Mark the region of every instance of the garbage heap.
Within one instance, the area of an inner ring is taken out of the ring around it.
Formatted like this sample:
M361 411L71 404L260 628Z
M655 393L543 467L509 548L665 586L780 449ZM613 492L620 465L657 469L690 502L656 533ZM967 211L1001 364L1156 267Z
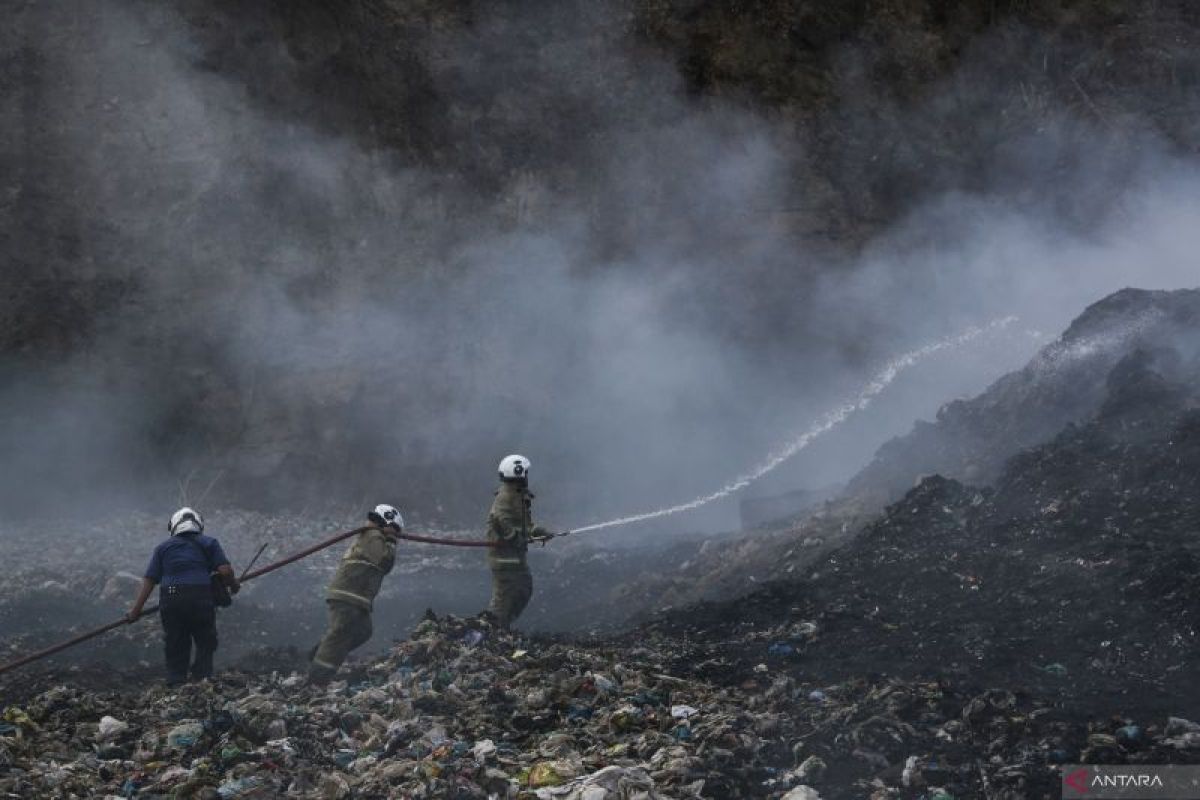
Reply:
M1058 764L1081 757L1106 763L1200 761L1200 725L1178 717L1142 726L1126 718L1075 718L1048 698L1001 689L969 690L946 681L856 678L822 686L793 676L797 651L821 640L813 622L791 626L791 647L748 633L740 645L764 660L737 682L679 677L664 671L687 644L651 633L637 643L580 644L512 637L478 618L430 618L380 659L351 666L329 687L311 687L296 673L225 673L212 682L120 693L92 693L66 685L52 687L22 707L6 707L0 723L0 792L13 797L384 798L538 798L542 800L636 800L757 797L790 800L874 798L1034 797L1058 788Z
M622 649L520 639L492 628L485 619L429 616L407 641L396 644L383 658L351 669L346 678L325 688L310 687L299 674L226 673L215 680L171 690L164 687L124 693L91 693L62 684L40 694L23 707L8 706L0 730L0 791L13 796L218 797L387 797L438 798L526 797L579 799L759 796L763 782L775 776L771 763L791 759L792 731L775 715L762 713L774 700L665 674L663 651L649 648Z

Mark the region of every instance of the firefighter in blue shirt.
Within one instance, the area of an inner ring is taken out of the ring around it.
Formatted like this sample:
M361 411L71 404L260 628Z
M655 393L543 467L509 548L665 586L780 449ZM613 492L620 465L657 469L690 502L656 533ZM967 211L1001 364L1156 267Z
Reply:
M146 569L139 593L125 619L131 622L137 619L155 586L161 585L159 611L165 638L165 656L168 686L186 682L189 677L194 681L212 677L213 656L218 644L212 582L214 574L235 594L240 585L218 540L203 534L203 520L192 508L183 507L173 514L169 524L170 537L156 547ZM190 657L193 643L195 647L195 658Z

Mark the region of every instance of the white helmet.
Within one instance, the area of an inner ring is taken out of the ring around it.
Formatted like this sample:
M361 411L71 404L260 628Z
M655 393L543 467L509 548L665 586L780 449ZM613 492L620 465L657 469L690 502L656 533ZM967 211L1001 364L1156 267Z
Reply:
M169 524L169 534L176 535L193 532L197 533L202 532L204 528L203 521L199 513L189 507L182 507L171 516Z
M390 505L384 504L379 504L368 515L368 519L373 523L381 527L392 527L398 532L402 530L404 523L403 518L399 510Z
M528 475L531 465L529 460L523 456L516 454L505 457L499 464L499 475L501 480L508 481L526 479Z

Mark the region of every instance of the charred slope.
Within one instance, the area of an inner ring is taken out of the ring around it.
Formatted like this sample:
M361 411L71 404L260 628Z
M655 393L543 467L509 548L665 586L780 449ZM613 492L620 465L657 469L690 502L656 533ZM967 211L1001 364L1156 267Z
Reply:
M1200 383L1200 331L1200 289L1165 292L1125 289L1094 304L1075 320L1060 339L1042 350L1024 369L1003 377L976 398L949 403L940 410L934 423L918 422L911 433L881 446L873 462L850 482L848 493L894 501L922 475L935 474L981 484L991 483L1000 476L1010 458L1023 449L1046 443L1067 425L1092 419L1109 397L1109 371L1127 355L1140 349L1159 354L1155 368L1167 379L1193 388Z
M924 796L925 787L947 787L953 796L1058 797L1061 763L1195 763L1200 739L1185 732L1196 727L1180 718L1200 702L1194 677L1200 658L1196 635L1200 598L1200 419L1193 389L1165 378L1152 354L1137 350L1113 366L1095 418L1011 459L992 488L976 488L939 476L927 477L851 543L814 563L806 580L779 581L736 602L704 605L663 617L639 634L639 641L684 642L671 665L674 674L794 698L785 718L799 729L803 755L816 755L829 770L820 786L823 797L860 797L872 787L905 785L899 796Z
M1021 470L1030 456L1018 456L1024 449L1045 446L1070 426L1087 425L1094 436L1170 435L1158 429L1163 418L1197 401L1200 384L1200 290L1161 292L1125 289L1092 305L1022 370L1004 376L977 397L944 405L934 422L919 422L911 434L887 443L841 495L818 510L787 518L740 536L711 540L668 573L634 577L621 591L623 596L638 598L638 606L654 612L737 597L750 586L776 580L791 581L812 571L812 563L866 531L885 506L900 499L923 476L935 474L977 485L999 485ZM1068 481L1078 480L1078 471L1059 476ZM1137 452L1121 458L1139 459Z
M797 620L815 620L819 633L794 664L797 673L821 680L868 672L946 678L973 684L1039 687L1108 712L1163 712L1200 701L1193 676L1197 662L1196 624L1200 606L1200 418L1191 389L1173 383L1154 368L1154 358L1142 350L1124 358L1111 372L1098 416L1009 461L994 488L974 488L937 475L923 481L850 544L816 563L804 581L779 582L736 603L711 605L666 618L652 627L701 642L727 639L739 644L697 645L701 672L724 671L735 681L764 658L767 641L788 640L787 627ZM752 634L763 646L744 646Z

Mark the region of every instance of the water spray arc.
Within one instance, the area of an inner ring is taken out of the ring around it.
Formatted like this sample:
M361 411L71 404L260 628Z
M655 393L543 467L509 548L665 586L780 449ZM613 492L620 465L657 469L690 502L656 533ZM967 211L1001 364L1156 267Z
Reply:
M852 399L828 412L812 426L768 455L760 464L711 493L680 504L575 528L570 533L574 535L656 519L696 509L734 494L770 473L810 445L817 438L838 426L854 414L864 409L906 369L939 352L963 346L987 334L1002 330L1017 321L1017 317L1011 316L995 320L983 326L973 326L960 333L912 350L893 359Z

